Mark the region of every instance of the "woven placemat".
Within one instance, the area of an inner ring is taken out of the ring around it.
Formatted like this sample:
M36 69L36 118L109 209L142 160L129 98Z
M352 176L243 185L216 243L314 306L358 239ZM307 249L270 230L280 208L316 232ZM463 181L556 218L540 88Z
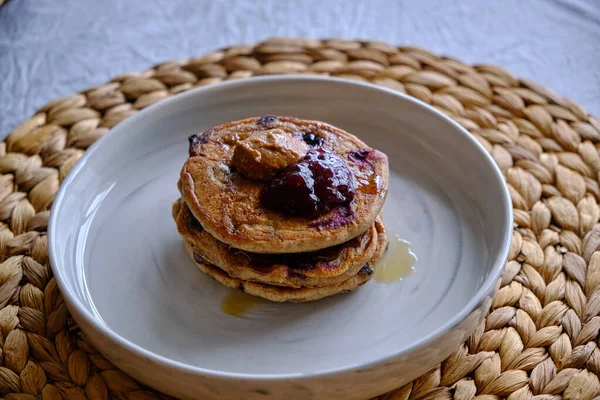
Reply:
M384 43L337 40L274 39L255 45L232 47L187 60L169 61L148 71L126 74L77 94L52 101L14 131L0 145L0 306L0 392L5 399L153 399L166 397L140 385L112 365L90 345L70 317L59 292L48 261L46 231L50 206L62 180L87 147L118 123L150 104L194 87L265 74L298 73L325 74L371 82L404 92L436 107L463 125L483 144L501 168L508 183L514 207L515 222L509 259L503 281L486 320L459 350L434 370L380 399L584 399L592 399L600 393L600 354L599 343L600 315L600 185L600 122L573 102L532 81L516 78L505 69L490 65L473 66L414 47L395 47Z

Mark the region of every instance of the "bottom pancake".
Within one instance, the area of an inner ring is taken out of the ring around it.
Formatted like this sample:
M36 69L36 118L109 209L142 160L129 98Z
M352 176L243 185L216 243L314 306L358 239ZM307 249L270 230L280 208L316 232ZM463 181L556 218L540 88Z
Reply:
M229 276L226 272L216 266L212 265L196 255L192 246L186 242L186 247L196 265L205 273L226 286L241 290L248 294L266 299L275 302L309 302L342 293L352 291L368 281L372 276L377 263L381 258L387 249L388 241L385 231L378 232L378 246L374 256L358 273L345 281L331 286L291 288L287 287L277 286L256 282L246 281Z

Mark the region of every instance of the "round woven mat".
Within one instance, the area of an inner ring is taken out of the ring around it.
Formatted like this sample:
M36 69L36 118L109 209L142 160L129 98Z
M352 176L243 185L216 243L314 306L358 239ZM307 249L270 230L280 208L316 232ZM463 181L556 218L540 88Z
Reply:
M504 172L512 198L515 222L510 253L503 282L486 319L462 347L436 369L380 399L590 399L599 394L600 354L599 343L600 315L600 185L600 123L579 106L533 81L518 79L500 67L488 65L473 66L414 47L397 47L378 42L331 40L274 39L257 45L237 46L190 59L167 62L145 72L126 74L77 94L52 101L10 134L0 147L0 303L0 392L7 399L146 399L167 398L129 379L89 345L67 311L49 265L46 234L50 206L62 180L87 147L122 120L153 103L194 87L265 74L298 73L327 74L379 84L408 94L430 104L462 124L484 145Z

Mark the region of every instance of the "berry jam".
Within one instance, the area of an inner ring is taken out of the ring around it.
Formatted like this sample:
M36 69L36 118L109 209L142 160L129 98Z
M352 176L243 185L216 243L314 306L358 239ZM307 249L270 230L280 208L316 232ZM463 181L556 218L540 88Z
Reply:
M347 164L342 158L331 152L320 148L309 151L301 161L283 170L269 183L263 189L261 193L261 201L264 206L298 216L312 218L338 207L346 206L353 200L357 184L354 176Z

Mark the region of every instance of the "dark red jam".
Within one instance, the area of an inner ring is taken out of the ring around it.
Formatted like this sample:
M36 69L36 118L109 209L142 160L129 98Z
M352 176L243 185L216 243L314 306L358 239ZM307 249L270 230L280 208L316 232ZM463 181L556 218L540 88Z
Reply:
M310 224L310 227L324 228L335 229L348 224L351 222L355 214L354 213L350 206L347 206L336 209L329 218L322 220L317 220ZM359 190L361 187L359 185Z
M345 161L337 155L320 147L309 151L301 161L285 169L263 188L260 199L264 206L284 212L292 215L313 218L335 208L348 205L354 198L357 184L355 177Z

